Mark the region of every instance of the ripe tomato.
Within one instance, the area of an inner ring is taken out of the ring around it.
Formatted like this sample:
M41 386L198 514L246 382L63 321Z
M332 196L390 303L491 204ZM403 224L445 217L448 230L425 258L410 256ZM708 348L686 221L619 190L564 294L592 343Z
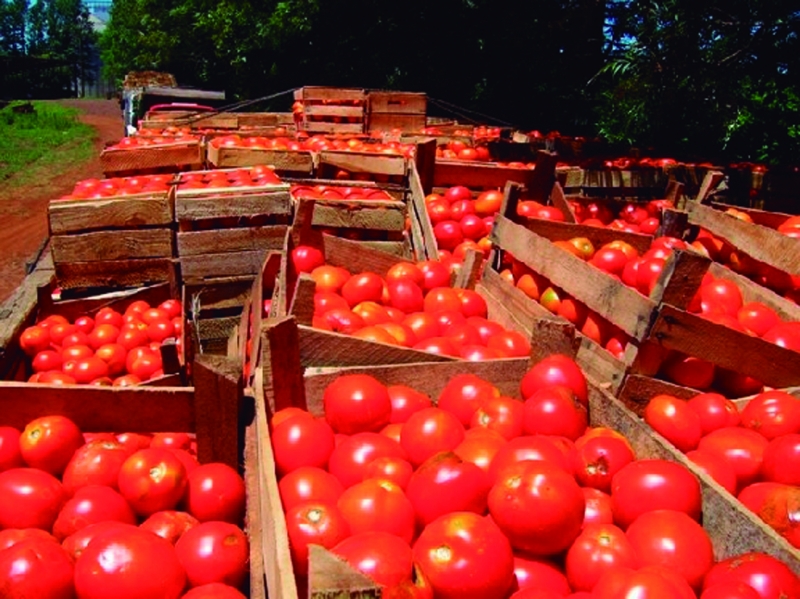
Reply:
M565 455L555 443L555 439L542 435L518 437L507 442L501 447L492 460L489 470L490 481L495 484L504 470L511 465L524 461L539 461L546 462L567 472L571 472L570 465Z
M523 430L525 435L534 435L538 434L562 436L574 441L584 433L588 424L588 414L585 406L579 402L572 389L563 385L553 385L537 390L525 400L523 410Z
M26 328L21 334L19 342L21 348L28 356L32 357L41 352L47 350L50 346L50 337L48 328L37 325Z
M118 484L121 495L127 500L137 515L146 517L158 511L174 509L184 494L187 482L187 474L183 463L169 449L149 448L134 452L123 464L119 474Z
M567 579L573 590L591 592L603 574L611 568L620 567L635 568L637 564L637 557L634 549L623 530L612 524L590 524L585 527L566 554L565 567Z
M29 540L49 541L57 543L58 542L54 536L41 529L31 528L25 529L6 529L0 532L0 552L22 541Z
M735 282L724 279L717 279L710 283L701 286L700 291L701 303L703 312L707 312L720 311L731 316L736 317L743 304L742 294Z
M720 428L737 426L740 421L740 417L737 405L718 393L703 393L693 397L687 402L688 406L700 416L702 435L704 436L715 430Z
M409 315L404 319L402 323L410 328L414 334L418 342L435 337L440 336L440 325L435 315L423 312L418 312Z
M609 599L619 597L645 597L649 599L694 599L696 596L691 588L682 577L665 568L656 566L649 566L636 570L625 567L619 567L611 568L602 575L592 593L592 598L603 599Z
M378 431L391 421L392 403L385 385L369 375L344 375L337 378L325 389L323 397L326 420L335 432L350 435L360 432Z
M509 397L499 396L484 401L481 406L473 415L470 422L470 428L481 427L498 432L504 439L508 440L520 436L523 431L524 408L522 402Z
M538 461L524 461L504 468L489 493L488 500L489 511L494 521L509 538L513 547L540 556L554 555L567 549L580 533L585 509L585 501L582 491L572 476L555 466Z
M522 397L526 399L541 388L553 385L564 385L571 388L580 402L588 407L588 388L585 376L572 358L558 353L547 357L536 364L526 373L521 382L520 387Z
M229 523L209 521L198 524L184 533L175 545L175 554L185 570L188 583L190 587L217 582L221 582L236 587L241 586L248 571L249 547L247 537L237 526Z
M424 280L425 278L422 270L417 266L408 262L398 262L387 270L385 277L387 284L396 281L406 280L414 283L421 287L424 285Z
M468 426L475 412L487 401L497 396L497 392L493 385L473 374L459 374L449 380L440 394L437 403L438 407L451 413L456 416L463 426Z
M297 504L309 502L335 504L344 490L342 483L332 474L318 467L300 467L285 475L279 482L279 490L283 507L287 512Z
M374 460L380 457L393 457L406 459L407 455L399 443L385 435L379 433L365 432L344 438L335 448L331 454L328 464L328 469L342 484L346 488L363 481L369 464Z
M506 330L493 336L487 341L487 348L491 350L497 350L506 357L526 357L530 356L531 348L528 338L519 332L510 330Z
M425 408L432 407L432 401L428 396L405 385L391 385L386 388L391 401L392 409L390 419L390 423L404 423L414 413Z
M417 520L423 527L440 516L454 511L484 514L487 506L487 498L490 486L488 475L476 465L463 459L451 452L443 452L435 455L426 461L412 474L407 487L406 493L414 508Z
M702 428L700 416L690 407L687 402L670 395L661 394L654 397L648 402L644 412L644 420L657 432L684 453L696 448L702 435Z
M553 594L558 597L562 597L571 593L571 589L566 577L560 568L554 562L518 552L514 556L515 585L518 591L526 590ZM545 598L550 595L541 595Z
M397 535L408 543L413 539L415 530L415 514L413 505L400 487L389 481L377 479L367 479L346 489L337 502L337 506L347 523L352 534L381 531Z
M436 407L431 407L419 411L411 415L403 426L401 433L401 446L414 466L418 466L437 453L444 451L451 451L463 441L465 432L464 427L456 416L446 410Z
M13 468L0 473L0 529L11 528L39 528L51 531L53 523L67 498L62 485L55 477L44 471L31 468Z
M0 426L0 472L13 468L23 467L24 463L20 450L20 445L19 441L21 434L19 430L13 427L5 426Z
M768 493L761 508L757 513L761 519L796 548L800 548L800 488L789 485L785 485Z
M23 459L29 466L40 469L55 475L61 474L77 449L82 446L84 441L81 431L73 421L63 416L55 415L38 418L28 423L20 438L20 451Z
M350 536L349 525L336 505L332 504L310 501L297 504L286 511L286 523L291 556L295 574L301 576L307 575L309 566L309 545L313 544L330 549Z
M188 482L185 495L183 499L186 511L202 522L212 520L228 522L235 524L241 522L244 515L246 497L244 480L234 469L224 463L209 463L198 467L188 475Z
M275 426L272 432L272 444L279 477L301 466L310 466L323 467L327 464L335 445L334 433L330 426L324 419L305 416L293 416Z
M508 540L493 521L470 512L453 512L437 519L425 528L413 546L414 561L430 584L437 598L448 599L479 599L504 596L514 585L514 564L512 548Z
M136 517L125 499L116 491L110 487L93 485L82 487L77 490L72 498L65 503L58 515L53 526L53 533L59 542L88 525L104 521L117 521L133 525L136 525Z
M571 455L572 469L578 482L585 487L589 487L609 493L614 475L625 466L634 461L635 455L627 442L618 438L607 436L597 436L576 444L576 449Z
M628 527L626 534L640 566L655 565L664 566L683 576L694 589L699 590L705 575L714 563L713 548L708 534L699 523L684 513L672 510L655 510L644 513Z
M120 337L121 331L119 327L112 324L98 322L98 323L88 336L88 343L91 348L96 351L104 345L117 342L117 339Z
M658 509L670 509L683 512L697 520L701 514L701 494L699 482L687 468L680 464L663 460L652 459L635 461L626 465L613 477L611 489L612 507L615 523L625 530L630 524L645 512Z
M128 451L131 454L140 449L145 449L149 447L152 440L152 436L148 434L132 433L121 433L116 435L116 440L124 446Z
M755 431L739 427L726 427L713 431L702 438L698 446L699 450L710 453L730 463L735 471L737 482L737 488L741 489L756 480L759 475L763 460L763 456L769 442L765 437Z
M82 599L99 599L111 596L121 599L176 599L180 598L186 583L186 575L173 546L167 541L150 532L118 525L94 538L81 553L75 563L75 590Z
M772 481L800 487L800 434L789 434L777 437L770 442L764 453L761 471L761 476L767 481Z
M466 430L464 440L452 451L465 461L470 462L476 465L488 474L491 463L498 451L506 444L506 440L498 432L482 427Z
M748 402L742 411L742 426L758 432L770 440L781 435L800 433L800 399L782 391L775 390L761 393Z
M109 531L118 530L138 530L135 526L116 521L105 521L98 523L88 525L67 538L62 542L62 546L74 561L76 560L91 541Z
M800 580L785 564L773 557L759 552L749 552L744 554L723 560L717 563L708 571L703 582L703 590L707 589L723 582L742 582L756 590L761 599L779 599L787 597L796 597L800 592Z
M782 347L796 351L800 351L800 323L796 322L784 322L776 325L764 334L763 339Z
M600 490L588 487L582 488L586 502L586 507L584 515L583 527L585 528L591 524L613 524L613 519L612 504L610 495Z
M736 472L731 464L721 456L704 450L694 450L686 453L686 457L729 492L734 495L736 494L737 486Z
M345 560L356 570L374 580L377 584L389 587L400 584L411 577L413 568L412 559L412 551L408 543L395 535L384 532L366 532L353 535L342 541L332 548L332 552Z
M174 545L186 531L199 524L199 521L193 516L185 512L175 511L160 511L153 514L140 524L140 529L149 531L168 541Z
M341 294L351 307L365 301L381 302L384 288L384 282L380 276L371 272L365 272L351 276L343 285L341 289Z
M768 331L780 323L781 319L773 309L760 302L747 302L738 311L736 315L738 321L747 329L759 337L763 337Z
M20 542L0 552L0 595L9 599L22 599L28 597L40 597L50 599L72 599L74 595L72 561L66 551L55 541L35 539L31 538Z
M305 245L300 245L293 249L291 255L293 266L298 273L310 273L316 268L325 264L325 258L322 252L317 248Z
M408 279L400 279L387 282L387 287L390 305L406 313L410 313L422 311L424 307L424 298L423 291L420 285L415 282Z
M761 599L757 591L748 585L741 582L732 582L723 582L712 586L703 591L699 599Z
M246 599L245 595L232 586L219 583L212 583L195 587L182 596L181 599Z

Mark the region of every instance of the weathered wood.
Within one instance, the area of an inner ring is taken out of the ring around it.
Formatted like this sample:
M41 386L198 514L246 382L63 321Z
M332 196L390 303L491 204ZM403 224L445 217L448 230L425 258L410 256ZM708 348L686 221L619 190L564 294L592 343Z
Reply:
M239 418L243 393L241 365L235 360L220 356L200 355L195 358L192 371L195 388L194 396L195 428L198 439L210 439L210 443L198 445L198 458L201 463L214 462L223 462L235 468L238 466L240 452L239 437Z
M527 185L529 197L533 200L544 202L549 197L553 187L556 182L555 169L558 159L555 153L542 150L538 150L536 156L536 160L535 167Z
M709 267L710 274L716 278L729 280L736 283L742 294L744 303L758 301L773 309L783 320L794 321L800 321L800 306L791 301L743 276L716 262L712 262Z
M103 229L127 228L145 226L169 225L173 219L173 213L170 197L166 194L148 194L144 196L135 195L104 199L84 200L55 200L50 202L48 208L48 216L51 235L57 235Z
M376 250L366 250L362 242L344 239L336 236L328 235L322 235L322 248L327 264L344 268L355 274L362 272L372 272L384 277L391 267L395 265L400 261L396 255Z
M244 479L247 492L246 497L245 530L250 542L249 585L249 596L253 599L265 599L267 595L267 585L265 569L267 556L262 548L262 540L264 533L266 511L263 506L264 502L260 481L257 429L255 420L245 428L244 449Z
M287 224L261 227L248 227L179 232L177 234L177 252L179 257L196 256L226 252L234 252L258 250L280 250L282 246L288 228Z
M467 251L452 287L463 289L473 289L480 278L482 269L484 264L484 259L483 252L470 248Z
M671 209L661 210L661 221L658 229L656 233L657 236L667 236L681 238L688 227L688 214L684 211Z
M438 246L433 231L433 227L429 217L425 203L425 189L429 189L423 186L422 174L418 171L416 164L411 164L409 175L409 206L414 215L414 219L419 225L420 231L422 238L422 248L415 248L418 260L439 260Z
M261 334L261 353L260 364L264 377L263 381L264 395L270 413L292 406L304 406L306 402L304 389L299 340L301 333L293 316L263 320Z
M746 214L751 217L754 223L772 229L776 229L786 222L792 215L778 212L774 212L739 206L731 205L719 202L711 202L711 206L716 209L723 212L729 209L733 209Z
M231 195L223 192L217 197L210 197L206 195L188 195L187 193L177 192L175 209L177 221L189 221L233 217L252 217L264 215L282 215L287 216L291 214L291 198L287 187L286 190L263 192L256 192Z
M436 158L436 151L437 143L435 138L422 138L416 142L416 148L415 159L412 164L416 169L416 176L422 189L421 197L432 192L433 187Z
M683 309L688 308L695 294L700 287L704 276L711 265L710 260L693 252L681 250L675 250L667 260L663 270L658 279L651 295L654 300Z
M553 186L550 196L551 201L554 207L558 208L563 213L566 223L576 223L577 221L572 207L567 200L564 190L559 182L556 182Z
M354 123L340 123L324 121L313 121L305 119L302 124L302 129L310 133L321 134L359 135L364 133L364 122Z
M715 170L711 170L706 173L697 195L694 201L701 203L707 200L713 190L715 190L719 184L724 180L725 176L723 172Z
M579 237L588 238L597 249L606 244L616 240L621 240L635 247L640 254L644 254L651 247L653 236L616 230L573 223L553 221L544 219L517 216L514 221L540 236L552 241L567 240Z
M304 325L311 326L315 310L315 303L314 298L316 291L316 283L310 275L302 274L298 277L289 312L294 317L299 325Z
M398 130L401 132L417 132L423 129L426 123L426 118L424 114L386 113L370 113L367 117L367 129L370 133L385 132L391 132Z
M326 117L350 117L363 118L365 113L364 106L321 105L308 105L304 107L304 116L309 117L315 116Z
M309 550L309 574L308 579L310 599L338 599L342 597L364 599L379 599L383 596L381 587L368 577L355 570L343 559L337 556L318 545L310 545Z
M426 93L389 91L370 91L368 94L368 108L370 113L420 114L425 115L427 108L427 98Z
M579 333L575 333L579 343L575 357L576 361L586 375L594 379L600 387L616 396L625 379L629 366L627 360L617 358L593 340Z
M212 143L207 148L207 162L218 168L255 166L264 164L274 167L276 171L282 172L301 173L309 175L313 174L314 164L313 154L309 151L273 150L243 147L217 146Z
M356 88L344 88L320 86L304 86L298 90L295 97L305 103L323 100L327 101L352 102L364 102L367 98L367 90Z
M405 227L407 208L405 203L385 200L340 200L318 199L315 206L312 224L316 226L341 228L393 231L403 231Z
M88 262L76 262L56 264L55 271L60 286L65 289L98 287L107 288L134 287L169 281L174 278L174 265L172 259L164 258L155 259L125 260L115 260Z
M501 166L493 163L483 163L467 161L437 159L435 166L433 187L448 187L456 185L463 185L472 189L503 188L507 181L514 181L528 187L533 179L535 171L527 168L517 168Z
M54 261L57 267L61 264L79 262L92 262L116 260L128 260L154 258L172 258L174 250L173 233L169 228L161 229L137 229L93 232L65 235L56 235L51 238L51 245Z
M185 141L161 145L142 146L124 149L120 148L104 149L100 156L101 167L105 176L112 176L122 173L130 173L140 171L148 171L152 169L174 167L177 171L178 167L199 166L203 164L205 158L204 149L199 141Z
M354 152L326 150L318 153L319 168L332 167L352 173L367 173L394 176L405 176L408 162L404 156L398 155L379 154L364 152Z
M268 250L267 248L258 250L231 252L193 256L185 256L180 259L182 276L185 282L191 284L198 284L206 280L218 278L224 275L231 276L255 276L258 272Z
M642 417L646 407L652 398L658 395L671 395L680 399L688 400L698 394L694 389L646 376L632 374L626 378L618 396L620 401L637 416Z

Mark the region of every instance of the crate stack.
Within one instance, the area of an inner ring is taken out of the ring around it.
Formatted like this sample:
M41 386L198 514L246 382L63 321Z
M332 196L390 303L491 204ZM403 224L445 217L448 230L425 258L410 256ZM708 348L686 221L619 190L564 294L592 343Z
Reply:
M355 134L364 134L366 130L366 125L368 94L365 89L355 89L324 87L307 86L299 89L295 92L295 101L302 103L302 118L298 127L303 131L314 134L318 133Z

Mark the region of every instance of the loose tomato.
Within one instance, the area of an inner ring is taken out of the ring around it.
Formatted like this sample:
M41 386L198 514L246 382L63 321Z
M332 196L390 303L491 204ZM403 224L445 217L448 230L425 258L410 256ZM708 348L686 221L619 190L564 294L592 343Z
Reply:
M697 413L700 419L702 434L704 436L715 430L720 428L737 426L740 421L740 417L737 405L718 393L703 393L690 398L687 403L690 408Z
M581 403L588 407L588 388L585 376L573 359L564 355L556 354L547 357L536 364L526 373L521 382L520 389L522 397L526 399L541 388L553 385L564 385L571 388Z
M20 445L19 441L21 434L19 430L13 427L3 426L0 429L0 472L13 468L23 467L24 463L20 450Z
M149 531L168 541L174 545L186 531L199 524L199 521L193 516L185 512L175 511L160 511L153 514L140 524L140 529Z
M437 407L431 407L419 411L411 415L404 425L401 434L401 446L414 466L418 466L437 453L444 451L451 451L463 441L465 430L459 419L450 412Z
M296 415L281 422L272 429L272 443L277 469L280 476L302 466L325 467L334 449L334 433L329 424L323 419Z
M703 582L704 590L724 582L742 582L756 590L761 599L778 599L798 596L800 592L800 579L783 563L774 557L758 552L749 552L744 554L728 558L717 563L708 571Z
M366 532L351 536L342 541L332 548L332 552L345 560L356 570L367 576L380 585L387 587L395 586L410 578L412 574L412 551L408 543L399 537L385 532Z
M484 599L488 597L502 597L511 589L514 582L514 565L512 548L508 540L494 522L471 512L454 512L437 519L425 528L413 546L414 561L430 584L437 598L448 599Z
M328 465L329 470L342 484L346 488L363 481L369 464L374 460L380 457L393 457L406 459L407 455L399 443L384 434L367 432L344 438L335 448L331 454Z
M72 561L66 551L57 543L51 540L29 539L20 542L0 552L0 595L9 599L20 599L38 597L50 599L72 599L74 594Z
M800 488L789 485L785 485L768 493L761 508L757 513L760 518L789 542L792 546L800 548Z
M700 416L685 401L673 396L661 394L654 397L648 402L644 412L644 420L656 431L681 451L685 453L696 448L702 435L702 428Z
M65 503L58 515L53 526L53 534L60 541L89 525L105 521L117 521L133 525L136 525L136 517L125 499L116 491L110 487L93 485L82 487L77 490L72 498Z
M188 476L188 482L183 500L186 510L193 516L202 522L212 520L229 522L235 524L241 522L244 515L246 497L244 480L234 469L224 463L210 463L196 467Z
M342 483L332 474L318 467L300 467L287 474L279 482L279 490L283 507L286 512L300 503L310 502L335 504L344 490Z
M400 487L389 481L377 479L367 479L347 488L339 498L337 506L347 523L352 534L381 531L396 535L410 544L415 532L415 514L413 505Z
M118 477L118 484L121 495L127 500L137 515L146 517L158 511L174 509L184 494L187 482L187 474L184 465L169 449L149 448L134 452L123 464Z
M522 402L509 397L499 396L484 401L481 406L473 415L470 422L470 428L481 427L498 432L501 436L507 440L520 436L523 431L524 408Z
M562 436L574 441L584 433L588 424L588 414L585 406L579 401L571 388L561 385L553 385L537 390L525 400L523 411L523 430L526 435L533 435L537 434Z
M384 283L381 277L375 273L365 272L351 276L343 285L341 289L341 295L348 303L352 307L362 302L367 301L381 302L384 288Z
M387 282L387 287L390 305L406 313L418 312L424 310L424 297L422 287L413 281L405 279L401 279Z
M57 543L57 539L49 533L41 529L31 528L25 529L6 529L0 532L0 552L20 542L28 540L51 541Z
M37 325L25 329L20 336L19 344L25 354L32 357L41 352L47 350L50 346L50 337L48 328Z
M735 496L737 487L736 473L733 467L723 456L702 450L694 450L686 453L686 457L729 492Z
M623 530L612 524L591 524L586 526L567 552L565 563L566 576L570 585L574 590L591 592L603 574L611 568L620 567L634 568L637 564L637 557L634 549Z
M498 432L482 427L466 430L464 440L452 451L457 455L464 460L472 463L476 465L488 474L491 463L498 451L506 444L506 440Z
M474 374L460 374L451 378L447 383L438 398L437 407L446 410L456 416L463 426L468 426L475 412L487 401L498 395L494 386Z
M292 562L295 574L301 576L307 575L309 566L309 545L313 544L330 549L351 535L348 523L336 505L312 501L297 504L286 511L286 523Z
M240 528L230 523L209 521L198 524L184 533L175 545L175 554L185 570L189 586L193 587L214 582L220 582L236 587L241 586L248 571L249 547L247 538Z
M770 442L764 453L761 471L761 475L766 480L800 487L800 434L790 434L777 437Z
M700 440L698 449L715 455L731 464L736 474L737 488L741 489L756 480L759 475L763 460L763 456L769 442L765 437L753 430L737 427L725 427L711 432Z
M293 249L291 255L292 262L295 269L298 273L310 273L316 268L325 264L325 258L322 252L317 248L305 245L300 245Z
M613 515L611 497L608 493L589 487L583 487L582 489L586 503L586 507L584 515L583 527L585 528L591 524L613 524Z
M391 385L386 388L391 401L392 408L390 420L391 423L404 423L414 413L422 409L427 408L432 406L432 401L428 396L405 385Z
M0 529L11 528L40 528L44 530L50 530L67 497L62 485L55 477L44 471L31 468L13 468L0 473Z
M499 449L492 460L489 470L490 479L493 484L497 482L501 474L506 468L519 462L528 461L537 461L545 462L566 472L571 472L569 461L556 443L555 438L548 437L543 435L534 435L518 437L507 442Z
M635 455L627 442L618 438L607 436L590 438L579 444L571 455L572 469L577 480L581 485L606 492L610 491L613 478L622 468L635 460Z
M186 583L186 575L172 544L150 532L118 524L94 538L81 553L75 563L75 590L81 599L99 599L112 596L119 599L179 599Z
M20 438L20 450L23 460L31 467L40 469L55 475L61 474L77 449L82 446L84 441L81 431L73 421L63 416L45 416L31 421L25 428Z
M761 393L748 402L742 411L742 426L758 432L770 440L781 435L800 433L800 399L782 391L775 390Z
M386 387L376 379L368 375L355 374L357 375L344 375L337 378L325 389L323 396L326 420L334 432L352 435L359 432L378 431L391 421L392 403Z

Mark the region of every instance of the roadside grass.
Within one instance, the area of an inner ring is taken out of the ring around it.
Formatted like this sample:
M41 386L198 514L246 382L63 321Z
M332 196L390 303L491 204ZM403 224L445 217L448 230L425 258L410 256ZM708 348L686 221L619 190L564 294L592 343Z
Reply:
M16 102L0 110L0 185L16 187L26 185L42 177L52 178L81 162L88 161L94 154L93 140L94 132L93 128L80 122L77 117L80 111L50 102L39 102L33 101L33 113L16 113L12 108L23 103Z

